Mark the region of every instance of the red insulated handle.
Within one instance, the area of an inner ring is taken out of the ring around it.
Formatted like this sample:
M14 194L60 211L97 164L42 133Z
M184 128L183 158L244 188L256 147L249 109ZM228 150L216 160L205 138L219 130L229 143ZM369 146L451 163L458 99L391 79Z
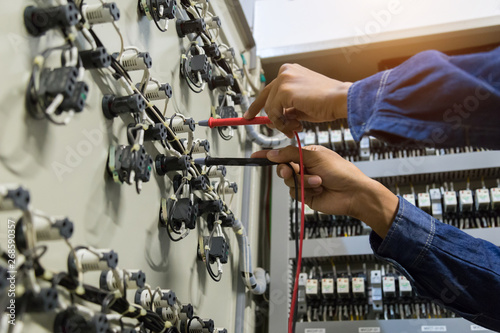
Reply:
M208 122L209 127L211 128L223 126L251 125L266 124L272 123L268 117L256 117L250 120L243 118L226 118L220 119L210 118Z

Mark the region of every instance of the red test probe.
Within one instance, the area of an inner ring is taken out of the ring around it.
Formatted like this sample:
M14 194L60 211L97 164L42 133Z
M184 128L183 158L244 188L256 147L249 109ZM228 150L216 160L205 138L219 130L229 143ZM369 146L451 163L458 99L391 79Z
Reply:
M227 126L250 125L268 124L271 123L270 119L267 117L256 117L250 120L243 118L214 118L212 117L207 120L203 120L198 122L198 126L207 126L211 128L218 127Z

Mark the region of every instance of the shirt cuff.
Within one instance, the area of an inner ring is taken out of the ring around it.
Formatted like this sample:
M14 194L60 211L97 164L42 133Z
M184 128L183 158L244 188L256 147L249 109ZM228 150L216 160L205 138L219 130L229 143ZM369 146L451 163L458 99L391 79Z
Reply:
M373 231L370 235L370 243L375 255L382 259L393 263L412 280L414 280L407 271L417 267L426 256L433 242L436 231L436 220L404 199L398 195L399 202L399 206L396 217L384 240Z
M347 117L350 130L354 139L359 142L370 126L369 125L374 114L377 109L377 105L387 84L391 70L387 70L356 82L348 89L348 98L347 103L348 113Z

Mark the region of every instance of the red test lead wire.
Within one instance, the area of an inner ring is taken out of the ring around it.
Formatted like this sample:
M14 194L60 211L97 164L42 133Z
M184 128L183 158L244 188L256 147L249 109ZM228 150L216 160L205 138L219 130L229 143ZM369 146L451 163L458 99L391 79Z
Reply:
M230 126L252 125L267 124L272 123L268 117L254 117L253 119L237 118L214 118L212 117L207 120L203 120L198 122L198 126L207 126L211 128L217 127Z
M288 333L293 333L293 325L295 308L295 304L297 301L297 296L299 277L301 269L302 247L303 243L304 225L305 216L304 189L304 173L303 156L301 143L297 132L294 132L298 144L299 152L300 177L301 191L301 224L299 238L299 245L298 258L296 258L297 264L297 268L296 272L291 305L289 318L288 325Z

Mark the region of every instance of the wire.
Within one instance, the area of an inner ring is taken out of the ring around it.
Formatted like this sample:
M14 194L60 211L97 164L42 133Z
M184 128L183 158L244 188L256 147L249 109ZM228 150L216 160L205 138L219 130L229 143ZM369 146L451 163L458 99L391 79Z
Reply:
M294 132L297 142L299 150L299 155L301 194L301 222L299 238L299 246L298 255L296 258L297 266L295 279L292 297L292 301L291 306L288 324L288 333L294 333L295 309L297 300L298 286L299 277L301 269L302 248L303 244L304 222L305 218L304 187L304 175L303 156L301 143L297 132Z

